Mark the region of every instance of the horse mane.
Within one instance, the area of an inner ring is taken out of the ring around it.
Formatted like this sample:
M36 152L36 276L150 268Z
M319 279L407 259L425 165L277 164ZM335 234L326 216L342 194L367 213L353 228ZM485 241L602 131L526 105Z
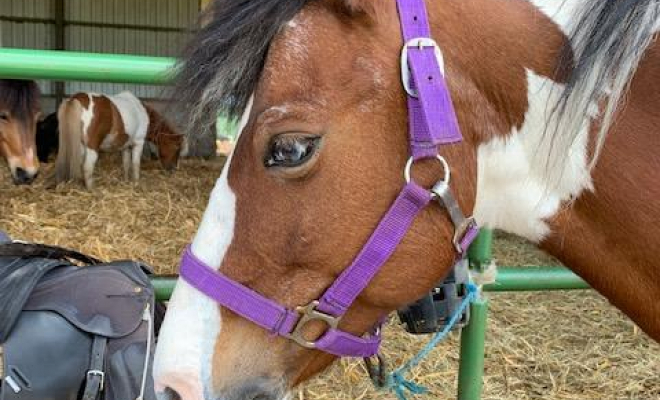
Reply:
M40 110L40 91L38 86L35 81L27 80L0 79L0 107L8 110L12 116L24 124L28 124L33 116Z
M270 43L283 24L290 21L309 0L214 0L200 18L201 26L184 50L182 60L178 66L177 82L174 87L174 96L187 116L190 132L194 134L206 134L215 120L218 112L225 114L231 118L238 118L245 108L251 95L255 90L263 68Z
M155 143L157 142L157 137L160 135L181 137L182 135L173 128L171 123L164 117L153 107L143 102L141 102L147 113L149 118L149 124L147 132L147 139Z
M570 144L576 139L582 129L585 115L595 119L599 118L599 130L597 135L596 144L589 166L593 168L599 156L608 131L645 51L654 40L654 32L660 25L660 3L656 0L585 0L579 8L569 35L568 43L561 52L559 66L560 70L570 65L564 89L553 113L557 120L554 126L554 136L566 135L564 143Z

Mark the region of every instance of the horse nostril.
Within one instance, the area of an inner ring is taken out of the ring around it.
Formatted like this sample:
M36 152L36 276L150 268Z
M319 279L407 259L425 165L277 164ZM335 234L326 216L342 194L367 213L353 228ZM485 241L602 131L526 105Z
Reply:
M268 386L262 383L248 386L241 388L231 396L228 397L229 399L234 400L278 400L282 398L280 390L269 390Z
M254 396L251 400L277 400L277 398L271 394L257 394L255 398Z
M173 389L169 387L166 387L163 391L156 394L157 400L182 400L182 397Z
M29 175L27 171L24 169L19 167L15 170L13 178L14 178L14 183L19 185L22 184L27 184L31 183L34 179L35 176L33 176Z

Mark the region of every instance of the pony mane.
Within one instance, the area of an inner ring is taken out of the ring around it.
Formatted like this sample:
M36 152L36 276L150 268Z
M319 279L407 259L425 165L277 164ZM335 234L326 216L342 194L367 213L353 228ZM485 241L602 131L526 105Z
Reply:
M579 135L583 125L585 115L598 120L599 126L594 152L589 162L590 170L594 167L598 159L608 131L612 124L617 109L621 104L635 72L646 50L653 41L655 32L660 26L660 3L656 0L585 0L578 9L569 37L568 45L561 51L559 69L569 69L565 87L553 112L555 119L554 136L567 136L559 139L569 146Z
M249 98L255 89L264 66L266 56L270 43L283 24L291 20L309 0L214 0L200 18L201 27L190 41L178 66L178 76L174 94L187 118L190 134L207 134L218 112L233 118L239 117L245 108Z
M149 118L149 126L147 132L147 138L152 141L155 142L159 135L168 136L176 136L178 137L183 135L173 128L172 124L164 117L153 107L143 102L141 102L147 113Z
M0 108L4 108L8 110L14 118L18 119L21 123L25 124L29 123L33 115L40 110L40 91L38 86L35 81L27 80L0 79Z

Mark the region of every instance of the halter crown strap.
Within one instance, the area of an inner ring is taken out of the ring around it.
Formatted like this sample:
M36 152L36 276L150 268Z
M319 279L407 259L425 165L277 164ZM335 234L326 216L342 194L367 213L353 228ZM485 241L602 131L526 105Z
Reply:
M443 62L441 52L437 45L432 39L424 0L397 0L404 41L404 46L402 50L402 74L403 82L409 92L408 102L411 155L416 160L433 157L438 154L438 145L460 142L462 138L448 89L441 70ZM405 81L410 78L410 82Z

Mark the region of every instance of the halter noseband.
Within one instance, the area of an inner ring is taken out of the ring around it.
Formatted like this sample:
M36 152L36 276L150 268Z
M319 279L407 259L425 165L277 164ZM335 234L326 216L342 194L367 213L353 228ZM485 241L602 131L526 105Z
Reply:
M473 218L465 218L449 187L450 169L446 161L438 152L438 145L454 143L462 140L452 102L443 77L443 61L440 49L431 36L424 0L396 0L405 44L402 50L402 79L408 100L411 157L405 168L406 184L363 248L351 264L326 291L321 298L294 310L289 309L232 280L196 258L189 247L185 250L179 275L190 284L223 306L271 332L289 339L306 348L320 350L337 356L368 357L377 354L381 340L380 332L377 328L367 337L359 337L338 329L341 318L390 257L407 232L417 214L433 200L445 207L455 227L453 243L460 258L477 235L478 228ZM415 161L434 157L443 164L445 177L429 191L410 180L410 169ZM304 329L312 320L326 325L326 331L314 342L304 338Z

